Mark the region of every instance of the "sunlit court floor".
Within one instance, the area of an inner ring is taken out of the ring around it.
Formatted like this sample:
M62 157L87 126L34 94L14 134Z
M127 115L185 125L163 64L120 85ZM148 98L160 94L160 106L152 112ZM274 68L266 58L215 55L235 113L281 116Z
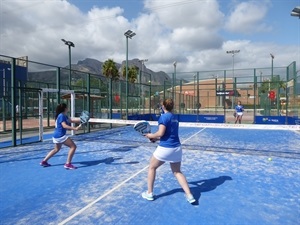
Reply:
M8 148L0 150L0 224L84 224L157 225L191 224L216 225L222 224L251 225L296 225L300 224L300 134L292 131L195 128L180 128L180 135L184 150L182 169L188 180L192 192L197 200L193 206L186 201L182 190L170 171L169 165L165 164L158 171L155 186L156 199L151 203L140 196L146 189L147 168L149 159L156 146L134 132L132 127L128 126L115 129L75 136L74 140L78 147L74 160L77 170L65 170L63 166L66 160L68 149L64 147L49 163L53 166L46 168L40 167L39 163L48 151L54 146L50 141L13 148Z

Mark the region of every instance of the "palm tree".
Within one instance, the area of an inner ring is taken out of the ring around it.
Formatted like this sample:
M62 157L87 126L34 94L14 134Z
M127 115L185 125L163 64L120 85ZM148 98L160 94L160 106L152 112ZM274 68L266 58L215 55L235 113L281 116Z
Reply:
M138 67L134 66L132 66L128 68L128 79L129 83L135 83L137 80L138 71ZM126 76L126 69L125 65L122 69L122 74L125 79Z
M119 79L119 72L113 59L109 59L105 61L102 67L102 71L103 75L107 78L109 82L108 85L109 85L108 88L109 93L108 97L109 103L109 110L110 108L109 117L111 120L112 116L112 98L113 92L112 87L112 83L113 79L114 81Z
M112 80L118 80L119 78L119 72L116 66L116 64L113 59L110 59L106 60L102 66L102 71L103 75L107 78L112 78Z
M261 83L261 87L259 89L260 93L268 93L269 90L273 90L276 89L277 91L278 87L280 89L282 88L284 91L286 88L286 82L281 80L279 76L274 76L272 80L265 80Z

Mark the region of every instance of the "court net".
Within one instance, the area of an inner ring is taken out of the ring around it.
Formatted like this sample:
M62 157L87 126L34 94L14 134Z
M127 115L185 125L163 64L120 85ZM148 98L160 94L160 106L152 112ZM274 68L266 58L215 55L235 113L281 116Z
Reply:
M180 122L179 134L185 150L227 153L237 154L271 156L300 159L300 125L266 125L244 124L224 124L202 123L188 123ZM135 120L102 119L90 118L90 125L101 124L112 129L106 129L99 132L92 132L87 134L83 137L76 135L74 140L81 141L107 143L112 143L122 145L124 150L132 148L137 148L141 146L150 147L154 148L157 144L149 142L134 130L133 125L140 121ZM158 128L157 121L148 121L153 127L152 131L155 132ZM188 138L190 141L183 141Z
M214 123L207 123L185 122L180 122L178 126L182 127L207 128L226 129L252 129L263 130L287 130L300 131L300 125L275 125L247 124L236 124ZM89 122L92 124L112 124L121 126L132 125L133 125L140 121L141 120L131 120L109 119L105 119L91 118ZM159 123L156 121L147 121L153 126L155 126Z

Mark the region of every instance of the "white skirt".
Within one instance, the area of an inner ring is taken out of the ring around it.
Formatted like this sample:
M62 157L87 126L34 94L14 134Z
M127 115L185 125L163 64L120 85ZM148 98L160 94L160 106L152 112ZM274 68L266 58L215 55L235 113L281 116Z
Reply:
M239 116L243 116L243 112L237 112L238 117Z
M154 157L160 161L174 163L183 161L182 160L182 148L181 146L173 148L167 148L159 146L158 146L153 154Z
M65 142L68 138L68 136L66 135L63 136L59 138L56 138L52 137L53 141L53 143L57 144L61 144Z

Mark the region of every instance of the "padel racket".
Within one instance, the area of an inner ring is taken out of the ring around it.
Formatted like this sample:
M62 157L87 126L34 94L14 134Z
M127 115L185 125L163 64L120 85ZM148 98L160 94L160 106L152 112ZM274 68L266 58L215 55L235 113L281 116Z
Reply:
M80 116L80 126L84 125L85 124L89 121L90 117L90 115L88 111L82 111L81 115Z
M137 122L134 126L134 128L135 130L143 135L148 134L146 133L151 133L151 127L149 123L150 122L144 121L139 121L141 122Z

